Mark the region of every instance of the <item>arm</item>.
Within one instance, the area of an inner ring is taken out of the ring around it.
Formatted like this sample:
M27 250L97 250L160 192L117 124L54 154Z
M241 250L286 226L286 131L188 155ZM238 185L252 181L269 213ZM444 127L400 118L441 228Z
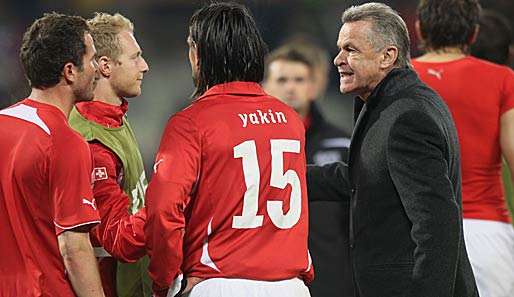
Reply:
M155 171L146 193L147 222L145 226L145 238L148 252L150 256L149 273L153 281L153 289L156 296L172 296L176 294L180 288L180 283L182 276L180 269L183 259L183 240L186 224L184 213L192 194L193 188L200 170L200 142L197 129L192 121L180 114L171 118L165 129L154 167ZM173 285L171 295L167 290Z
M500 114L501 112L500 121L500 145L502 154L507 164L511 179L514 185L514 134L514 72L509 69L503 82L502 97ZM506 195L506 199L511 208L512 212L514 208L514 197Z
M411 237L416 246L414 252L414 265L412 277L412 286L405 296L414 297L418 296L431 297L452 297L461 243L461 220L459 206L454 193L448 166L450 160L446 160L445 155L448 146L442 133L436 123L424 113L415 111L403 114L396 121L392 128L388 139L387 156L387 163L391 177L407 216L412 223Z
M339 162L332 163L323 166L309 165L307 167L307 180L308 196L309 202L318 201L341 201L350 199L351 188L348 177L348 167L345 163Z
M511 109L503 114L500 119L500 143L501 151L503 156L506 161L509 171L512 183L514 185L514 109ZM506 195L506 199L510 206L514 208L514 197Z
M78 297L87 296L104 296L96 262L89 239L89 230L100 221L91 190L91 171L92 167L90 151L86 143L77 135L64 138L56 137L50 160L49 175L49 188L53 202L53 217L56 235L65 266L71 283ZM74 154L66 154L70 147L74 149Z
M92 248L87 230L83 230L86 232L73 231L76 229L61 233L58 237L58 241L60 252L63 258L67 274L74 290L78 297L93 297L104 296L97 265L96 259L94 256Z
M146 254L143 229L146 219L146 213L143 209L132 215L128 212L130 201L128 196L118 183L119 173L122 167L122 163L115 154L102 144L97 142L91 142L89 144L93 158L95 180L94 181L93 192L101 218L101 222L98 227L94 230L96 237L104 249L116 259L125 262L135 262Z

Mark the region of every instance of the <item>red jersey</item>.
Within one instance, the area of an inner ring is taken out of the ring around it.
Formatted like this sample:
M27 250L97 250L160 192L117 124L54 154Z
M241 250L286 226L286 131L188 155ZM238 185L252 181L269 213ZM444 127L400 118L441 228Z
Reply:
M154 165L155 173L149 185L146 196L147 210L147 222L145 229L148 251L151 257L149 269L156 294L162 294L180 274L181 267L184 275L205 278L237 278L270 281L300 277L308 281L314 277L307 248L308 222L304 126L296 112L280 101L264 93L259 84L246 82L232 82L214 86L187 108L173 116L167 124Z
M65 116L57 107L27 99L0 111L0 198L0 234L2 234L0 276L0 296L76 296L66 276L64 263L59 250L57 236L62 232L81 226L98 224L99 218L91 188L91 176L92 168L90 151L83 138L69 127Z
M509 216L504 197L501 175L500 120L501 115L514 107L514 72L508 68L469 56L462 59L448 62L432 63L412 61L414 67L423 81L440 94L447 104L452 114L458 132L461 152L463 213L464 218L480 219L509 222Z

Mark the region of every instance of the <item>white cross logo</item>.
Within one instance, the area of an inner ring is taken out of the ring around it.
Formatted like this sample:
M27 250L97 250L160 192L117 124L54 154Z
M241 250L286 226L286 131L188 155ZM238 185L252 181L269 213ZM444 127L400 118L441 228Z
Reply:
M93 173L93 177L94 181L104 180L108 178L107 173L106 167L95 167Z

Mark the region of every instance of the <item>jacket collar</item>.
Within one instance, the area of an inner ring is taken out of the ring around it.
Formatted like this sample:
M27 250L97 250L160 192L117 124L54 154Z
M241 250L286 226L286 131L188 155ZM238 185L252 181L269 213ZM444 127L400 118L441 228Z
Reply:
M389 72L386 76L375 88L368 98L366 104L368 110L372 108L377 105L381 98L393 96L398 93L406 89L415 84L419 81L418 77L415 71L409 67L404 67L402 68L395 68Z
M118 127L122 126L123 122L123 118L128 110L128 103L126 99L122 99L122 104L118 106L99 101L95 101L81 102L76 104L76 107L80 114L84 116L87 119L101 125L108 127Z

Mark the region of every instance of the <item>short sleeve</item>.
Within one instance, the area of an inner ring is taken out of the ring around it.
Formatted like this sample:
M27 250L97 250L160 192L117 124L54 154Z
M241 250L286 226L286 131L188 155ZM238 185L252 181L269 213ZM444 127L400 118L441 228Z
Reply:
M514 108L514 72L510 69L506 69L506 73L507 72L503 81L501 93L501 107L500 114L502 115L506 112L513 108Z
M51 199L53 203L55 231L57 235L67 230L71 230L78 227L84 226L88 226L92 227L101 221L100 220L95 201L93 197L91 179L92 166L91 159L91 154L88 145L76 134L71 133L65 136L61 135L54 138L51 156L50 157L49 188Z

